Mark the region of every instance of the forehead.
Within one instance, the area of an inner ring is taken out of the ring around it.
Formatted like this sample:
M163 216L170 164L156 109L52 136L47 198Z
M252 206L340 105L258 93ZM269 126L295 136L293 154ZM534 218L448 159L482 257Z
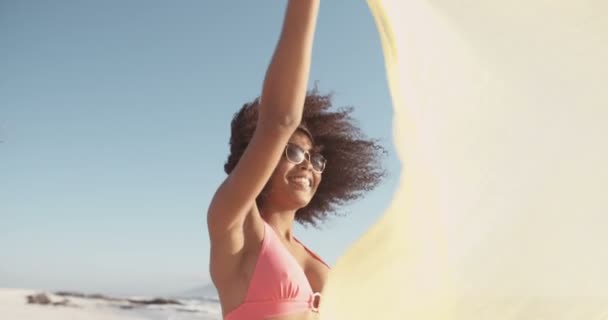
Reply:
M311 140L308 135L300 130L296 130L289 140L290 143L295 144L307 150L313 149L313 145Z

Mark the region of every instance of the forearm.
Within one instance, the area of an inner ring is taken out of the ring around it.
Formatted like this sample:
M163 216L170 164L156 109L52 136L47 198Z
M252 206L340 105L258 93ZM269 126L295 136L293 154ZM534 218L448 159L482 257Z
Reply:
M282 30L270 64L265 75L262 93L262 103L260 107L260 117L279 119L283 124L296 125L300 122L309 78L313 42L320 0L289 0L285 14Z

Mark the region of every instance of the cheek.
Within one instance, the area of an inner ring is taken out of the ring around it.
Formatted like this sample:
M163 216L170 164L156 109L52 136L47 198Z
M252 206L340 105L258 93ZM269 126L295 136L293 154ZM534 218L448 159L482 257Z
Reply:
M282 183L285 178L287 174L293 167L289 162L284 159L282 159L277 165L272 175L271 180L273 180L278 183L278 181Z
M280 162L278 164L276 170L275 168L275 172L282 174L284 176L288 174L288 173L296 168L296 165L293 164L286 160L287 159L282 158Z

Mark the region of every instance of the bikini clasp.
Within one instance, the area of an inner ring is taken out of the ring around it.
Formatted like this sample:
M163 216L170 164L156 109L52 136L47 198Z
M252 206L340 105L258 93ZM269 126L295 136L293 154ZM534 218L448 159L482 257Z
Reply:
M321 293L317 292L316 292L312 294L310 302L310 305L313 312L319 312L319 308L321 297Z

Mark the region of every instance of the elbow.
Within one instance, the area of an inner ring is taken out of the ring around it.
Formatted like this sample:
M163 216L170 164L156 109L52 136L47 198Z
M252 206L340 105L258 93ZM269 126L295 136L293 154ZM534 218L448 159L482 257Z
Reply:
M302 120L302 115L300 114L288 114L284 115L278 115L273 121L277 127L288 130L289 131L295 131L296 129L300 124Z
M305 92L301 94L280 87L276 88L265 86L259 108L259 122L263 122L270 125L276 126L281 128L294 129L302 122L305 99Z
M281 131L295 131L300 124L302 120L302 114L301 110L294 111L290 110L278 110L261 110L260 115L259 113L258 123L264 127L269 128L274 128Z

